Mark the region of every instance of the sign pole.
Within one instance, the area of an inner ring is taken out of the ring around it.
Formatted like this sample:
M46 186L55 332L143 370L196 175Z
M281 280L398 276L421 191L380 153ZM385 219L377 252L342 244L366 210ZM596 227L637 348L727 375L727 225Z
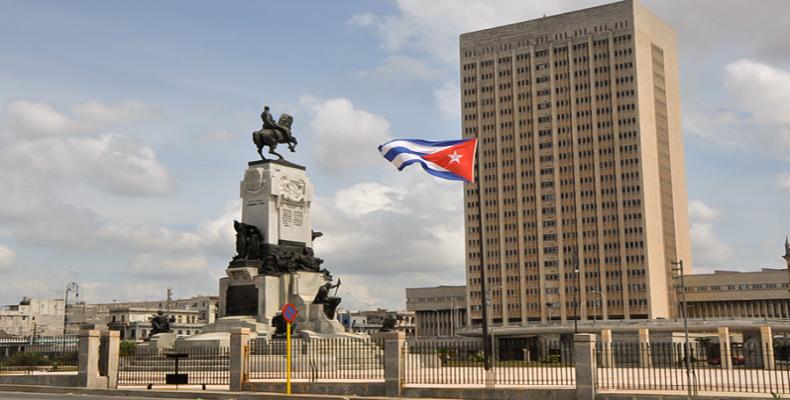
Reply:
M286 322L286 351L287 355L286 364L286 394L289 395L291 394L291 322Z

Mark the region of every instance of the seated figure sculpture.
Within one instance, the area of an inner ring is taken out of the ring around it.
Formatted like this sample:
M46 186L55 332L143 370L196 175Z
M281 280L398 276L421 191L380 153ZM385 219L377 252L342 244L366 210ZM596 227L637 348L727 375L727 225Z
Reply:
M329 295L331 289L337 288L341 285L341 281L339 279L337 284L333 285L330 281L320 287L313 301L313 304L323 304L324 312L328 319L332 320L334 319L336 310L342 299L339 297Z

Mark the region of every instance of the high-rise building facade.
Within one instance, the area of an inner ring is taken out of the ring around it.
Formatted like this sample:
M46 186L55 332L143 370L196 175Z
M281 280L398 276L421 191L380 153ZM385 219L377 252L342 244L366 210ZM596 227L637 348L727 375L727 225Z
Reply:
M526 325L530 321L589 319L635 319L668 317L676 314L671 262L682 259L689 274L691 266L675 32L636 1L626 1L460 35L461 84L463 136L480 138L477 159L481 171L476 183L465 185L466 260L470 324L482 322L481 268L486 268L490 320L496 325Z

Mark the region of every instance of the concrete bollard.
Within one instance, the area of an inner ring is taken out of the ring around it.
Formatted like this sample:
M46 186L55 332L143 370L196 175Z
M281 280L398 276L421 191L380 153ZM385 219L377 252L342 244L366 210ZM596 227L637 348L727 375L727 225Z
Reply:
M652 353L650 345L650 341L649 330L646 328L640 328L639 331L639 362L641 368L648 368L652 367Z
M79 332L78 359L78 386L92 389L101 388L107 388L107 378L99 376L99 350L101 333L97 330L83 330Z
M775 363L775 357L773 349L773 343L772 328L769 326L764 326L760 328L762 352L763 356L763 368L767 370L774 369Z
M378 334L384 339L384 367L385 389L385 396L392 397L401 397L402 382L404 377L403 364L401 358L403 355L403 348L406 336L404 332L397 331L395 332L385 332Z
M575 367L576 393L576 400L595 400L596 375L596 342L595 335L591 334L574 334Z
M233 328L230 333L230 391L243 391L243 385L246 381L248 377L248 349L250 333L249 328Z
M106 358L107 372L107 388L117 388L118 384L118 378L120 343L120 331L105 331L101 333L103 337L107 337L107 345L101 357Z
M728 370L732 369L732 358L730 336L728 327L719 327L718 330L720 353L720 365L722 369L726 369Z
M601 356L602 358L601 363L602 367L607 368L615 368L614 355L612 345L612 333L610 329L603 329L601 332Z

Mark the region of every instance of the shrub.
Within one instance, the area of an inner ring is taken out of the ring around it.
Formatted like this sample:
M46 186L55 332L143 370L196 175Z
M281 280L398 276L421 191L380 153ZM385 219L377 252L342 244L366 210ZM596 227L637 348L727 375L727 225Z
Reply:
M52 364L51 360L39 353L16 352L3 363L7 366L48 366Z
M120 356L133 356L136 352L137 345L136 342L132 341L125 340L120 343L120 345L119 352Z

